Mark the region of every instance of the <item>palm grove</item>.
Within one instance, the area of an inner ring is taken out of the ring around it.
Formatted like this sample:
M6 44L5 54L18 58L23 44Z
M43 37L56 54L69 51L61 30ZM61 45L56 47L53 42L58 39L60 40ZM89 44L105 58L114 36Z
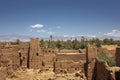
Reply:
M72 50L84 49L88 44L95 45L97 47L101 47L101 45L116 45L120 46L120 40L113 40L111 37L110 39L106 38L102 40L101 40L97 38L89 39L89 40L83 37L81 37L81 40L77 40L77 38L76 38L73 40L69 40L65 41L61 40L54 41L52 38L52 36L50 36L50 39L46 41L42 40L40 42L42 43L40 45L42 46L40 47L49 48L55 49L56 48L60 50L65 49L74 49Z

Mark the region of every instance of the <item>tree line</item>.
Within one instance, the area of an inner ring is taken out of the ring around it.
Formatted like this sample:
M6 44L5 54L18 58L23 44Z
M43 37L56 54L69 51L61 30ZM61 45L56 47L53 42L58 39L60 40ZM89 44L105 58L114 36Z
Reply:
M55 49L56 48L60 50L63 49L74 49L72 50L84 49L88 44L95 45L97 47L101 47L101 45L116 45L120 46L120 40L113 40L111 37L110 39L106 38L102 40L98 39L100 38L95 38L87 40L86 38L82 37L81 40L77 40L77 38L73 39L75 40L71 40L63 41L64 40L60 41L60 40L55 41L51 39L53 37L50 36L50 40L46 41L42 40L39 42L41 43L40 46L46 48L50 48Z
M101 40L98 38L89 39L89 40L83 37L81 37L81 40L77 40L77 38L76 38L73 40L69 40L65 41L61 40L54 41L52 38L52 37L51 35L49 40L42 40L44 39L40 40L40 46L44 48L49 48L62 50L60 49L70 49L68 50L72 49L70 50L74 49L72 50L84 49L88 44L95 45L97 47L101 47L101 45L116 45L120 46L120 40L113 40L111 37L110 39L106 38L102 40ZM12 46L13 45L19 44L17 45L24 43L18 39L14 42L11 42Z

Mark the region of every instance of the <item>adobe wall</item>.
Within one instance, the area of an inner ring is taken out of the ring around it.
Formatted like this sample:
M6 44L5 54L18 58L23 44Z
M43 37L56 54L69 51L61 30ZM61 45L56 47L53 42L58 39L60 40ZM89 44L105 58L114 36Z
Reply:
M116 50L116 55L115 53L116 57L116 66L120 67L120 47L117 47Z
M27 64L28 68L41 68L42 67L43 53L40 47L40 42L38 38L34 39L31 38L30 42L30 46L28 54L28 63Z
M53 66L56 59L56 56L57 50L49 49L41 49L40 46L40 42L38 38L36 39L32 39L32 37L28 46L28 44L26 45L27 44L17 45L7 45L6 47L6 44L2 44L2 46L0 46L0 53L7 57L12 61L12 65L15 67L34 68L38 68L45 67L50 68L48 67L52 68L55 66Z
M81 51L79 50L60 50L59 53L81 53Z
M96 66L95 64L96 68L95 66L94 80L120 80L120 67L109 67L106 62L102 61L103 60L96 59Z
M115 80L115 74L111 71L110 70L110 69L106 62L98 60L99 59L96 59L95 72L93 78L95 80Z
M44 55L43 58L43 60L42 60L44 64L43 66L46 68L54 68L54 66L53 66L56 60L56 56L53 54L47 54L49 55Z
M97 54L97 48L95 46L89 45L86 47L86 62L84 66L85 70L85 74L87 78L87 80L92 80L95 67L95 61Z
M20 48L19 47L18 53L19 59L19 65L22 67L27 68L27 64L28 56L29 46L24 46ZM22 62L20 62L21 58L22 60Z
M117 47L116 50L116 55L115 53L116 59L116 66L120 67L120 47ZM116 72L116 78L119 79L120 79L120 72Z
M98 59L96 59L95 69L94 69L94 75L93 78L94 80L120 80L120 47L118 47L116 48L116 66L115 67L109 67L106 62L103 61ZM116 67L117 66L117 67Z
M88 45L86 48L86 59L87 63L88 63L92 61L96 58L97 54L97 48L96 47L92 45Z
M42 49L43 53L43 55L53 54L57 54L58 52L58 50L54 49Z
M61 61L72 60L76 62L80 61L81 60L86 60L86 55L85 54L81 54L77 53L78 54L58 54L56 55L57 61Z
M84 71L84 64L86 61L86 59L85 54L75 53L77 54L68 54L64 53L66 54L61 53L63 54L60 53L58 54L56 54L56 60L54 68L55 68L54 71L55 69L55 73L65 73L63 74L68 73L73 73L77 71L82 70L83 73Z
M55 62L55 73L59 74L61 73L65 74L68 73L72 73L76 72L80 70L82 70L83 73L84 71L84 62L75 62L71 60L67 61L59 61Z
M43 58L42 63L44 64L44 68L51 69L49 68L54 68L54 66L53 66L56 60L56 58L57 50L53 49L42 49L43 53Z
M86 62L84 67L85 69L85 75L86 73L87 80L120 80L120 47L116 48L116 65L119 67L109 67L106 62L100 60L96 58L97 54L97 48L96 48L93 46L88 45L86 49Z
M13 45L9 46L5 46L1 48L0 46L0 53L7 57L8 57L8 60L9 58L12 62L12 65L15 66L20 66L20 58L19 54L21 54L21 58L23 58L23 61L22 66L25 66L26 68L27 60L28 47L30 47L28 45Z

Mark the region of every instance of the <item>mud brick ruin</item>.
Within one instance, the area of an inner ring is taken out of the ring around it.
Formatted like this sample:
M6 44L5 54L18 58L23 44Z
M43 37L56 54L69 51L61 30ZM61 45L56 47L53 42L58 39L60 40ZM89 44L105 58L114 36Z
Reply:
M43 56L39 43L40 45L39 41L40 43L39 39L31 39L30 44L28 55L28 61L27 59L28 63L27 61L27 67L30 68L40 68L42 63L43 57Z
M97 51L98 51L96 47L94 46L88 45L86 49L86 53L83 52L79 50L63 50L59 51L56 49L51 49L41 48L40 46L40 42L38 38L34 39L31 38L30 42L28 44L16 45L11 45L7 43L7 45L3 44L0 44L0 57L2 56L6 56L7 58L11 60L11 62L13 69L15 69L21 67L21 68L36 69L48 70L50 69L57 74L75 73L76 72L80 70L86 75L87 79L88 80L120 80L120 47L116 48L116 67L109 67L106 62L102 61L97 58ZM6 65L1 63L0 63L0 67Z

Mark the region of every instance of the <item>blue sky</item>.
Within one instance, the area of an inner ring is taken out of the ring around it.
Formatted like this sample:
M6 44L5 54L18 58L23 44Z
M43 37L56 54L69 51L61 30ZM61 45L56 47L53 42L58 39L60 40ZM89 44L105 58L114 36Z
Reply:
M91 36L99 36L103 35L114 36L120 37L120 0L0 0L0 35L22 35L31 36L44 37L48 37L49 35L60 36L78 36L82 35Z

